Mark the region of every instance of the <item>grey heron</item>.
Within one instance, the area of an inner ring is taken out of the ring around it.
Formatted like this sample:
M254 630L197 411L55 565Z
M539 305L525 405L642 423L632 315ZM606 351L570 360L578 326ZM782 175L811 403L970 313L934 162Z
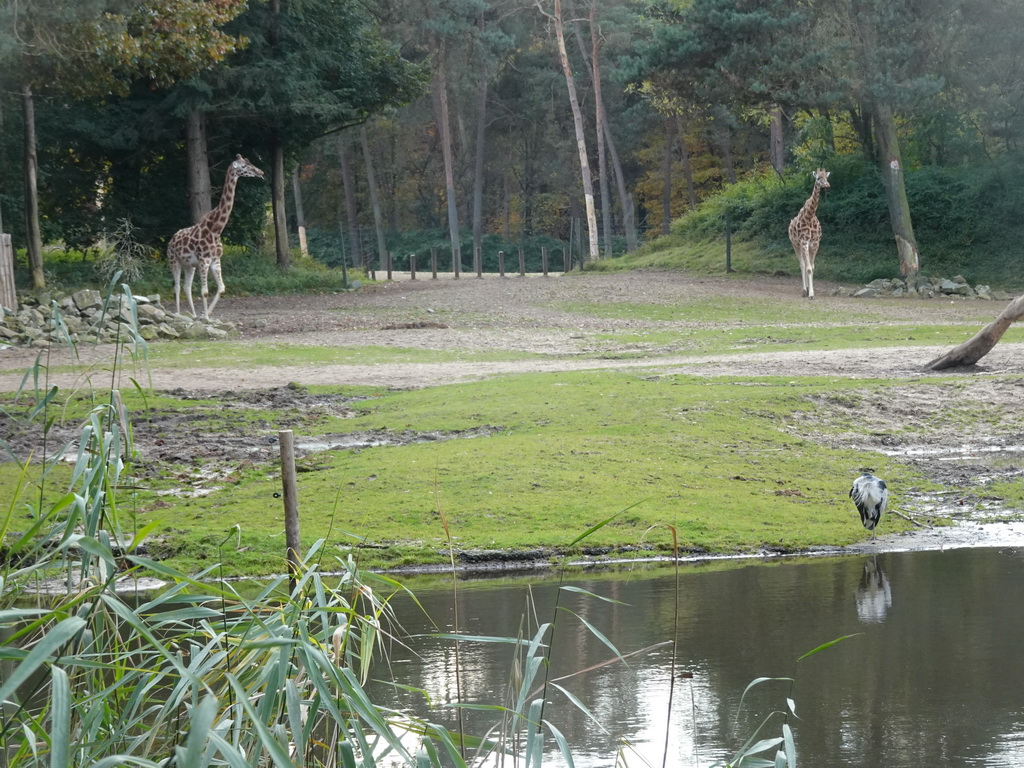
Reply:
M851 488L849 495L859 511L863 526L870 531L874 537L874 530L886 509L889 493L885 482L868 471L856 479Z

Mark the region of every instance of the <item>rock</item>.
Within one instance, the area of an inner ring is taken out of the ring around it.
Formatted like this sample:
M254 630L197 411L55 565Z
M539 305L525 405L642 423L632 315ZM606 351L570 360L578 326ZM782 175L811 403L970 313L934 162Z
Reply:
M41 326L46 318L37 308L26 308L17 313L16 318L19 323L26 327L33 326Z
M167 316L167 313L157 305L150 303L146 303L137 305L137 313L141 324L144 322L158 323L163 322Z
M84 289L74 293L71 297L75 306L78 310L83 312L89 309L99 309L103 305L102 297L98 291L91 289Z
M148 296L134 296L134 302L127 302L122 294L116 294L103 311L103 296L96 290L84 289L69 296L48 292L35 296L23 296L20 305L16 310L0 308L0 343L41 346L51 343L66 343L69 337L73 340L131 343L135 334L146 340L182 338L211 339L225 338L238 332L233 324L219 319L207 320L172 313L161 307L159 294ZM59 311L54 313L54 304Z
M853 295L854 298L874 298L879 296L880 294L877 289L870 287L866 287L856 291Z

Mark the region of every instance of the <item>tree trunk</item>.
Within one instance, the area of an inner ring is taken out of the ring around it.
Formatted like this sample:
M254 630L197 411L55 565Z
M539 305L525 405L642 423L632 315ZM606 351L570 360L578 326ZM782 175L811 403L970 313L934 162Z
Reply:
M622 227L625 234L627 251L631 252L638 247L638 241L635 223L633 200L626 190L625 179L606 111L602 105L600 127L600 137L604 140L607 158L614 175L622 216ZM594 74L594 68L578 26L574 25L575 34L580 50L583 61L593 82ZM601 165L601 173L605 174L605 167Z
M287 270L290 266L290 253L286 219L285 194L284 148L279 136L273 135L270 142L272 209L275 237L275 249L278 267L283 270Z
M589 260L596 260L599 256L599 243L593 185L588 155L582 115L578 99L574 80L566 48L562 15L561 0L554 0L554 14L553 18L559 57L565 78L572 112L583 185L589 240Z
M205 114L198 109L194 109L187 115L185 127L186 141L187 189L192 223L197 223L208 212L212 209L212 193L205 125Z
M22 100L24 119L24 139L23 156L25 191L25 211L27 250L33 289L41 290L46 287L43 267L42 244L39 219L38 200L38 163L35 126L34 98L31 86L25 85L22 91Z
M783 128L783 113L781 107L777 105L772 105L770 112L770 156L772 167L781 178L785 169L784 137Z
M679 136L680 148L684 178L686 183L689 206L691 210L695 210L698 203L695 188L690 154L686 145L686 138L687 126L684 121L679 131Z
M510 184L508 176L508 170L506 167L503 177L503 191L502 210L503 232L504 238L507 242L511 240L511 201Z
M986 326L973 337L945 354L929 362L924 368L930 370L942 370L948 368L973 365L991 350L995 346L1012 323L1024 316L1024 294L1011 301L995 320Z
M383 268L387 260L387 251L382 212L374 168L365 126L361 128L361 140L369 193L375 226L379 264Z
M603 128L605 135L609 157L614 174L623 218L623 227L625 231L627 250L631 252L637 249L639 243L635 220L635 212L632 197L628 192L625 183L625 177L606 113Z
M437 58L435 62L433 90L435 113L441 145L445 176L447 209L453 264L453 272L456 276L461 273L461 248L454 173L454 164L450 125L444 56L445 56L443 44L438 47Z
M876 104L874 110L874 120L878 144L880 166L885 188L891 223L897 246L901 274L905 277L916 277L919 271L919 252L914 233L904 180L901 156L893 115L890 107L886 104Z
M717 142L722 153L723 168L725 177L728 184L736 184L737 180L732 150L732 140L731 129L728 125L724 125L720 120L716 121L714 131L716 135Z
M667 236L670 232L672 192L673 151L677 124L677 116L671 113L666 119L664 143L663 170L662 215L661 233Z
M482 251L483 221L483 195L486 160L485 154L487 98L488 89L487 74L484 72L478 95L478 99L474 172L472 220L474 252Z
M308 246L306 236L306 229L302 201L299 165L293 170L292 179L293 195L295 206L295 210L297 230L300 246L300 250L303 256L308 256Z
M601 198L604 250L605 258L612 258L612 225L611 198L608 180L608 163L606 155L606 144L603 126L605 122L601 81L600 58L600 39L596 19L596 10L597 0L592 0L589 13L589 23L591 38L592 79L594 92L595 110L595 123L597 136L599 173L599 183Z
M353 266L365 266L358 230L357 206L355 181L349 156L349 140L340 132L337 137L340 171L342 179L349 244L351 262Z

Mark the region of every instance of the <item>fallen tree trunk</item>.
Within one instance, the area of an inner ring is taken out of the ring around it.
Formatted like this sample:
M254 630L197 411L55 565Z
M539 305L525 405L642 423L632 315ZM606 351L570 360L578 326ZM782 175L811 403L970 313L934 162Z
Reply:
M1024 316L1024 294L1010 302L994 321L986 326L973 337L941 356L926 364L925 368L929 370L941 370L949 368L973 365L990 351L996 345L1010 325Z

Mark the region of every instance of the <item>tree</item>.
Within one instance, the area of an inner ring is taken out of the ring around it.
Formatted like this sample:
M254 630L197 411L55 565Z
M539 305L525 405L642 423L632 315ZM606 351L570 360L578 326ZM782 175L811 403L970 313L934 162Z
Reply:
M349 136L344 133L338 133L336 137L340 175L342 181L346 222L348 234L350 257L353 266L365 266L360 239L358 235L357 196L353 171L349 151L351 140Z
M403 57L395 45L385 40L367 5L357 0L271 0L267 3L252 4L229 29L250 39L249 45L208 78L218 105L217 120L228 123L234 136L246 144L263 147L270 167L277 262L282 269L289 265L285 205L286 169L314 140L365 122L372 115L388 107L406 103L424 92L426 72Z
M566 84L571 107L584 194L585 210L588 228L589 256L590 260L596 260L600 254L594 192L583 119L573 74L566 49L561 0L553 0L553 11L550 15L544 9L539 0L537 0L537 8L551 20L554 29L558 54Z
M3 55L0 65L5 80L20 80L24 126L24 165L27 243L33 286L38 289L45 286L37 193L38 161L35 143L35 97L38 90L75 97L98 97L110 92L125 92L131 80L146 78L159 88L218 62L241 42L218 29L243 9L245 0L224 0L218 3L196 3L189 0L146 0L118 13L122 5L114 0L90 0L70 6L57 0L5 0L0 12L0 27L8 30L0 44Z
M461 271L461 241L455 183L454 162L450 122L446 68L445 44L442 39L434 52L433 101L444 167L445 183L445 196L452 255L453 273L457 278Z

